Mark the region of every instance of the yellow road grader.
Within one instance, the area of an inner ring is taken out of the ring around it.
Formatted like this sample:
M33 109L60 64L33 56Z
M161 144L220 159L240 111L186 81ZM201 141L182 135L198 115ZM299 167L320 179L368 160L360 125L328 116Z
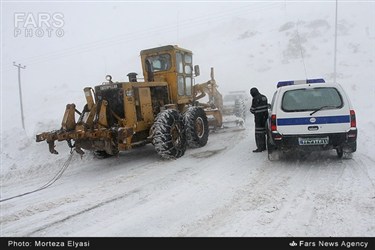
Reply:
M169 159L179 158L184 155L187 146L192 147L201 147L206 145L209 133L209 126L220 127L222 123L221 107L222 103L222 96L217 90L213 69L211 67L211 80L200 84L194 84L194 77L199 75L199 65L193 67L192 52L177 46L169 45L140 51L144 81L139 83L136 73L128 73L129 82L113 82L111 76L107 75L106 82L93 88L89 87L84 88L84 92L87 102L81 112L77 110L75 104L67 104L60 129L49 132L44 132L36 135L36 142L46 141L52 154L58 153L55 149L55 141L66 141L70 147L80 154L84 154L84 150L92 151L97 155L103 157L116 155L121 151L127 150L150 143L154 145L156 151L162 158ZM197 100L206 96L210 97L208 103L201 103Z

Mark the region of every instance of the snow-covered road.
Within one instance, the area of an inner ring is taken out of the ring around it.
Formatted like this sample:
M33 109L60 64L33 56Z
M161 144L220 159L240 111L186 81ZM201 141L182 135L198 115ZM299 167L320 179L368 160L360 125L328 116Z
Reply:
M117 158L97 159L89 152L81 158L76 153L63 176L47 189L0 203L0 237L33 236L86 236L248 236L375 237L375 81L375 1L339 1L337 19L334 1L225 1L201 3L186 1L179 3L152 3L104 2L87 5L83 3L29 2L6 1L1 3L1 41L0 108L0 200L40 188L57 174L69 157L69 149L65 142L56 144L60 155L50 155L47 143L35 143L35 134L60 128L62 116L67 103L75 103L80 111L85 105L83 87L100 85L108 73L117 81L128 81L127 72L136 72L143 78L138 51L162 45L175 44L194 52L194 64L200 64L201 73L193 82L203 83L210 79L210 67L215 68L215 78L222 94L235 90L247 90L256 86L271 101L278 81L323 78L328 82L337 80L348 93L356 113L358 130L358 147L352 159L338 159L335 152L315 152L303 158L296 155L289 155L278 161L268 161L266 152L255 154L253 117L249 112L245 131L211 133L205 148L188 149L183 157L171 161L161 160L151 144L122 153ZM15 15L24 13L25 17L59 13L65 15L64 37L41 37L15 36ZM25 130L21 129L21 113L17 73L14 61L28 67L21 71Z
M276 162L269 162L266 152L254 154L250 151L255 147L253 122L248 120L246 129L236 132L210 133L208 145L198 149L188 149L182 158L170 161L160 159L151 145L120 153L117 158L97 159L90 153L81 158L75 154L69 167L61 178L52 186L42 191L1 203L1 236L276 236L375 236L375 158L358 150L350 160L337 159L335 152L313 153L303 159L292 154ZM27 146L18 151L18 155L3 154L13 161L13 170L2 174L2 199L40 187L55 175L68 157L69 151L63 143L58 144L59 156L50 155L46 143L37 144L27 138L22 141Z

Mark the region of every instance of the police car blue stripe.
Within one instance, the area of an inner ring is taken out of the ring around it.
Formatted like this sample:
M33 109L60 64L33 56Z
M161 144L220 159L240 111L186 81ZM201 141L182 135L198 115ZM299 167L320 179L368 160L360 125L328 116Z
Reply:
M348 115L344 115L340 116L334 116L318 117L314 117L315 119L315 123L312 118L313 117L290 118L281 118L277 119L277 124L278 126L297 125L303 125L324 124L345 123L350 123L350 116Z

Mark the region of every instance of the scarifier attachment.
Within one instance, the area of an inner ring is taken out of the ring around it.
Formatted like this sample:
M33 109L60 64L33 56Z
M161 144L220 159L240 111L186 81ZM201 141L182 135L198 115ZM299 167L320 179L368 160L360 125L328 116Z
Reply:
M116 153L111 144L114 138L118 137L119 131L113 128L112 129L108 128L107 115L107 101L102 100L99 105L94 103L91 93L91 88L85 88L85 93L87 101L84 109L81 113L75 108L75 104L70 104L66 105L66 109L63 117L60 130L55 130L50 132L46 132L36 135L36 142L45 141L49 144L49 151L53 154L59 154L55 149L55 141L68 141L69 147L74 148L77 153L84 154L83 148L98 150L103 150L110 153ZM77 123L75 120L75 113L79 114L80 116ZM121 133L121 137L124 137L125 133L122 129ZM72 145L71 140L75 141L74 145Z

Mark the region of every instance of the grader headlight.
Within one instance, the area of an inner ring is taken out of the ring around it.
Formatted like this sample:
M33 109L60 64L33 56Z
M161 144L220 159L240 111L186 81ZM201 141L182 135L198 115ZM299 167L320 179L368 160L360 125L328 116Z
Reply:
M110 75L106 75L105 79L109 82L112 82L112 76Z
M126 89L125 93L127 97L130 97L134 96L134 91L131 89L127 90Z

